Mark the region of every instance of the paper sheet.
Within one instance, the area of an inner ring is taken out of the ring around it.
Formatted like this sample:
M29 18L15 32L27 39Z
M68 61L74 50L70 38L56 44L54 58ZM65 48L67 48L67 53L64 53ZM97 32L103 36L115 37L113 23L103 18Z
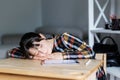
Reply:
M45 64L73 64L78 63L77 60L47 60L46 59Z

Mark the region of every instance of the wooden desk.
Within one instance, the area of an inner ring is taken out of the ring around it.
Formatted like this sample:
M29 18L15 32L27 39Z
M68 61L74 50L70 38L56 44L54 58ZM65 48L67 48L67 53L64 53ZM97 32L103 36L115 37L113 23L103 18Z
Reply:
M36 60L19 59L11 58L6 59L0 60L0 79L3 80L96 80L96 72L98 68L103 62L102 60L91 60L91 62L87 65L84 64L88 61L87 59L83 60L78 60L81 62L78 64L48 64L40 65L40 62Z

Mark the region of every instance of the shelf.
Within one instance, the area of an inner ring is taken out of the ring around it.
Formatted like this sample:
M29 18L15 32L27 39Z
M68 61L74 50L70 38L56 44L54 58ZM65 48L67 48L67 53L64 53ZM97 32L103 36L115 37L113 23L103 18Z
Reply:
M104 0L104 2L100 2L101 0L100 1L96 0L89 0L88 5L89 19L88 17L89 21L89 29L88 27L89 31L89 42L88 42L91 47L94 45L95 38L96 39L98 43L100 40L99 36L96 34L98 33L113 34L120 34L120 30L116 30L104 29L104 26L106 25L104 25L100 27L99 27L102 23L100 22L102 22L106 23L110 21L109 17L108 16L108 15L113 16L111 15L115 15L115 11L116 13L115 8L116 4L115 6L116 0ZM98 8L99 12L97 13L96 12ZM109 9L109 11L107 7L111 7ZM107 11L108 14L104 13ZM97 8L95 8L96 5ZM110 10L110 15L109 13ZM95 16L97 15L98 17Z
M112 30L101 28L97 28L89 30L93 33L105 33L116 34L120 34L120 30Z

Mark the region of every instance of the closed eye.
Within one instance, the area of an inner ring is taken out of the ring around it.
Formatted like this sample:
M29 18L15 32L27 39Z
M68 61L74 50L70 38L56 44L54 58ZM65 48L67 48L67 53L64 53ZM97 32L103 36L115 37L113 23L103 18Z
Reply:
M34 44L35 48L37 46L40 46L40 44Z

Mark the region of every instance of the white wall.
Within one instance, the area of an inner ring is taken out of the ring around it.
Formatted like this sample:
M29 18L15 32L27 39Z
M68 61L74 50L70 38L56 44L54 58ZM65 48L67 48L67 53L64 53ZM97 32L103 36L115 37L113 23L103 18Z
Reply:
M50 25L48 26L63 27L73 27L81 29L85 32L87 33L88 31L88 0L0 0L0 37L2 34L13 33L24 33L30 31L34 31L36 27L40 27L43 23L43 26Z
M42 25L41 10L41 0L0 0L0 35L8 33L23 33L29 31L34 31L35 28L40 26Z
M119 19L120 17L120 0L116 0L116 6L117 4L116 10L116 14Z
M69 27L67 28L72 27L77 28L81 30L81 29L87 33L88 31L88 0L42 0L42 10L43 16L42 14L43 20L43 26L47 26L60 27Z

